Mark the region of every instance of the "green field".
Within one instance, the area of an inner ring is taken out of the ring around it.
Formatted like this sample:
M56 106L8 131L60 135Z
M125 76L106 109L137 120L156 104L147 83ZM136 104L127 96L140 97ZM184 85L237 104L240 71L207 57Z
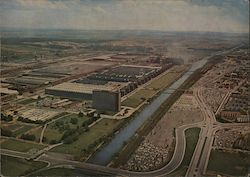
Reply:
M224 152L217 150L212 150L211 152L209 161L208 166L208 171L213 171L217 173L218 174L223 174L235 176L243 176L247 175L248 169L250 166L250 156L249 154L237 153Z
M158 92L169 86L172 82L176 80L181 73L185 71L186 67L187 66L181 65L179 66L175 66L172 68L171 68L169 72L162 76L154 80L144 88L139 90L135 93L123 101L122 104L123 106L127 106L135 108L140 105L144 101L151 98Z
M5 176L22 176L36 170L46 167L47 163L43 162L35 161L27 161L23 159L19 158L2 155L1 156L1 173Z
M36 125L32 125L31 123L31 125L16 123L11 124L13 123L9 124L5 124L1 125L2 128L10 130L13 134L14 137L15 135L15 137L24 133L30 130L31 129L36 127Z
M123 107L124 106L127 106L135 108L145 101L146 100L153 97L156 92L153 90L145 89L141 89L135 93L122 102Z
M102 119L101 121L96 124L92 127L91 127L89 131L84 133L79 136L79 139L71 144L65 144L55 147L57 148L52 149L52 151L57 152L75 155L80 155L82 150L85 149L87 149L89 145L90 145L96 141L112 132L115 127L122 121L120 120L114 120L106 119Z
M185 71L186 67L187 66L181 65L177 65L179 66L173 66L170 70L169 68L169 72L157 79L153 80L150 84L145 87L145 88L152 89L158 91L163 89L170 85L172 82L176 80L179 75Z
M61 138L63 134L66 130L66 128L64 129L60 129L55 125L59 122L63 122L63 124L69 128L73 128L71 129L77 128L77 126L81 127L83 122L91 118L86 116L80 117L79 118L78 114L71 114L69 115L64 117L48 125L48 126L45 131L44 136L45 137L46 137L48 143L53 140L59 141ZM77 120L77 124L74 124L70 123L70 121L72 118L76 118Z
M18 136L19 135L23 134L33 128L34 128L34 126L26 125L22 125L22 127L16 131L15 130L14 135Z
M8 139L4 139L1 143L1 148L6 149L12 150L15 151L23 152L27 152L32 149L37 149L39 150L45 148L46 146L30 142L26 142L18 140Z
M200 128L189 128L191 129L187 129L185 132L186 144L186 148L184 157L182 163L182 165L188 166L192 158L193 154L194 151L199 138Z

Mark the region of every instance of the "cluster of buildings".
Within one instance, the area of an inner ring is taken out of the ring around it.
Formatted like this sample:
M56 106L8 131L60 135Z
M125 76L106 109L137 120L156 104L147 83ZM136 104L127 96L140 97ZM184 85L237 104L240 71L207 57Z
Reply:
M226 78L228 78L227 81L233 84L229 85L231 90L232 89L237 88L237 90L232 93L224 108L220 113L221 118L227 121L232 122L250 122L250 118L249 91L250 86L249 83L248 77L250 67L250 63L248 59L249 58L244 58L244 55L241 56L233 55L229 57L233 57L236 62L237 65L240 65L234 71L225 75Z
M4 109L10 107L10 105L9 101L12 100L16 99L18 95L18 91L10 89L7 87L5 87L5 84L1 84L0 90L1 98L0 96L1 108Z
M49 85L54 85L74 79L81 77L92 72L94 72L101 69L105 69L112 65L112 63L103 64L101 63L99 64L94 62L88 61L83 62L79 61L76 61L71 64L67 62L63 62L59 64L53 64L48 66L44 66L44 64L39 67L33 68L29 70L24 71L16 75L9 77L4 78L6 79L1 80L1 83L9 84L9 88L17 90L21 93L23 92L27 92L28 91L33 92L37 89L39 89L42 87L46 87Z
M222 111L220 112L220 116L227 121L234 122L250 122L250 116L249 99L249 95L248 93L242 94L238 93L234 93L230 96L229 100Z
M92 100L92 106L96 109L102 111L112 111L116 112L121 110L121 97L129 93L135 89L140 85L142 85L163 72L173 65L169 63L161 67L142 66L134 65L123 65L115 67L109 69L94 73L84 78L78 79L74 81L70 82L65 82L45 89L45 93L51 95L59 96L65 98L76 100Z

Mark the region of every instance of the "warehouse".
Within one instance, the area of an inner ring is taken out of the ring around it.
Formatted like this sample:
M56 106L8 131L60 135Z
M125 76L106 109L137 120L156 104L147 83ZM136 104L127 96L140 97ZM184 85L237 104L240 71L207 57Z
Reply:
M88 77L90 79L101 80L105 81L124 82L135 82L139 79L144 79L148 76L150 76L161 69L160 67L150 67L146 66L128 65L123 65L121 66L115 67L100 73L94 74Z
M63 98L68 98L74 100L92 100L93 89L94 90L100 90L113 91L120 90L118 89L122 86L120 84L116 84L100 85L84 84L78 83L74 83L64 82L66 83L59 84L55 86L51 87L45 89L45 93L48 94L56 96L59 96Z
M123 65L112 68L109 69L101 72L96 73L91 75L86 78L82 78L75 81L73 82L86 84L101 85L105 85L109 83L123 83L123 87L120 87L121 96L123 96L129 93L135 89L140 85L142 85L171 67L173 65L171 64L167 64L161 67L142 66L136 65Z

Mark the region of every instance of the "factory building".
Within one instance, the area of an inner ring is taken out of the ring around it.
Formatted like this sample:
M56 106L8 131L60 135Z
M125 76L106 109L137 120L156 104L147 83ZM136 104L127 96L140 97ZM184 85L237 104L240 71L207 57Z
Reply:
M98 110L105 111L119 111L121 108L121 100L120 87L123 87L123 84L115 83L109 83L105 85L94 85L90 84L74 83L69 83L67 82L51 87L45 89L45 93L51 95L58 96L62 98L67 98L73 100L92 100L93 106L95 108Z
M117 91L98 90L94 90L93 93L93 108L94 108L101 111L110 111L117 112L121 110L121 94L119 90Z
M140 85L144 84L153 78L157 76L165 71L171 67L172 67L172 63L167 63L169 64L166 64L161 67L141 66L135 65L122 65L117 67L111 68L107 70L93 74L87 77L88 78L79 79L73 82L80 83L89 84L100 85L104 85L110 83L119 83L123 86L121 87L120 88L121 96L123 96L129 93L135 89Z
M59 84L55 86L51 87L45 89L45 93L48 94L61 97L64 98L66 98L74 100L91 100L92 98L93 90L99 89L100 90L113 90L117 88L117 86L115 85L96 85L88 84L72 83L64 82L66 83Z
M74 100L81 100L85 99L88 100L92 99L92 93L90 89L88 87L81 85L69 83L64 83L51 87L45 89L45 93L51 95L58 96L64 98L68 98Z
M18 91L14 90L13 90L6 88L1 87L0 89L1 99L2 103L4 101L8 101L12 99L15 99L17 97L18 93Z

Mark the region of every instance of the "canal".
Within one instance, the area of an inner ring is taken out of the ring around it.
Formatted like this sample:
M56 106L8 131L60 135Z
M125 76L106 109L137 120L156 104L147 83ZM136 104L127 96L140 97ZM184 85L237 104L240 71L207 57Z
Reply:
M179 88L189 77L193 72L202 67L206 64L207 60L212 56L209 56L197 62L193 63L189 70L169 87L164 90L161 94L142 110L130 123L117 134L116 134L112 140L99 151L91 158L88 161L88 162L99 165L107 165L110 161L115 153L118 152L125 142L127 141L134 135L138 128L139 128L143 125L146 120L150 118L153 114L162 104L174 91L174 90Z

